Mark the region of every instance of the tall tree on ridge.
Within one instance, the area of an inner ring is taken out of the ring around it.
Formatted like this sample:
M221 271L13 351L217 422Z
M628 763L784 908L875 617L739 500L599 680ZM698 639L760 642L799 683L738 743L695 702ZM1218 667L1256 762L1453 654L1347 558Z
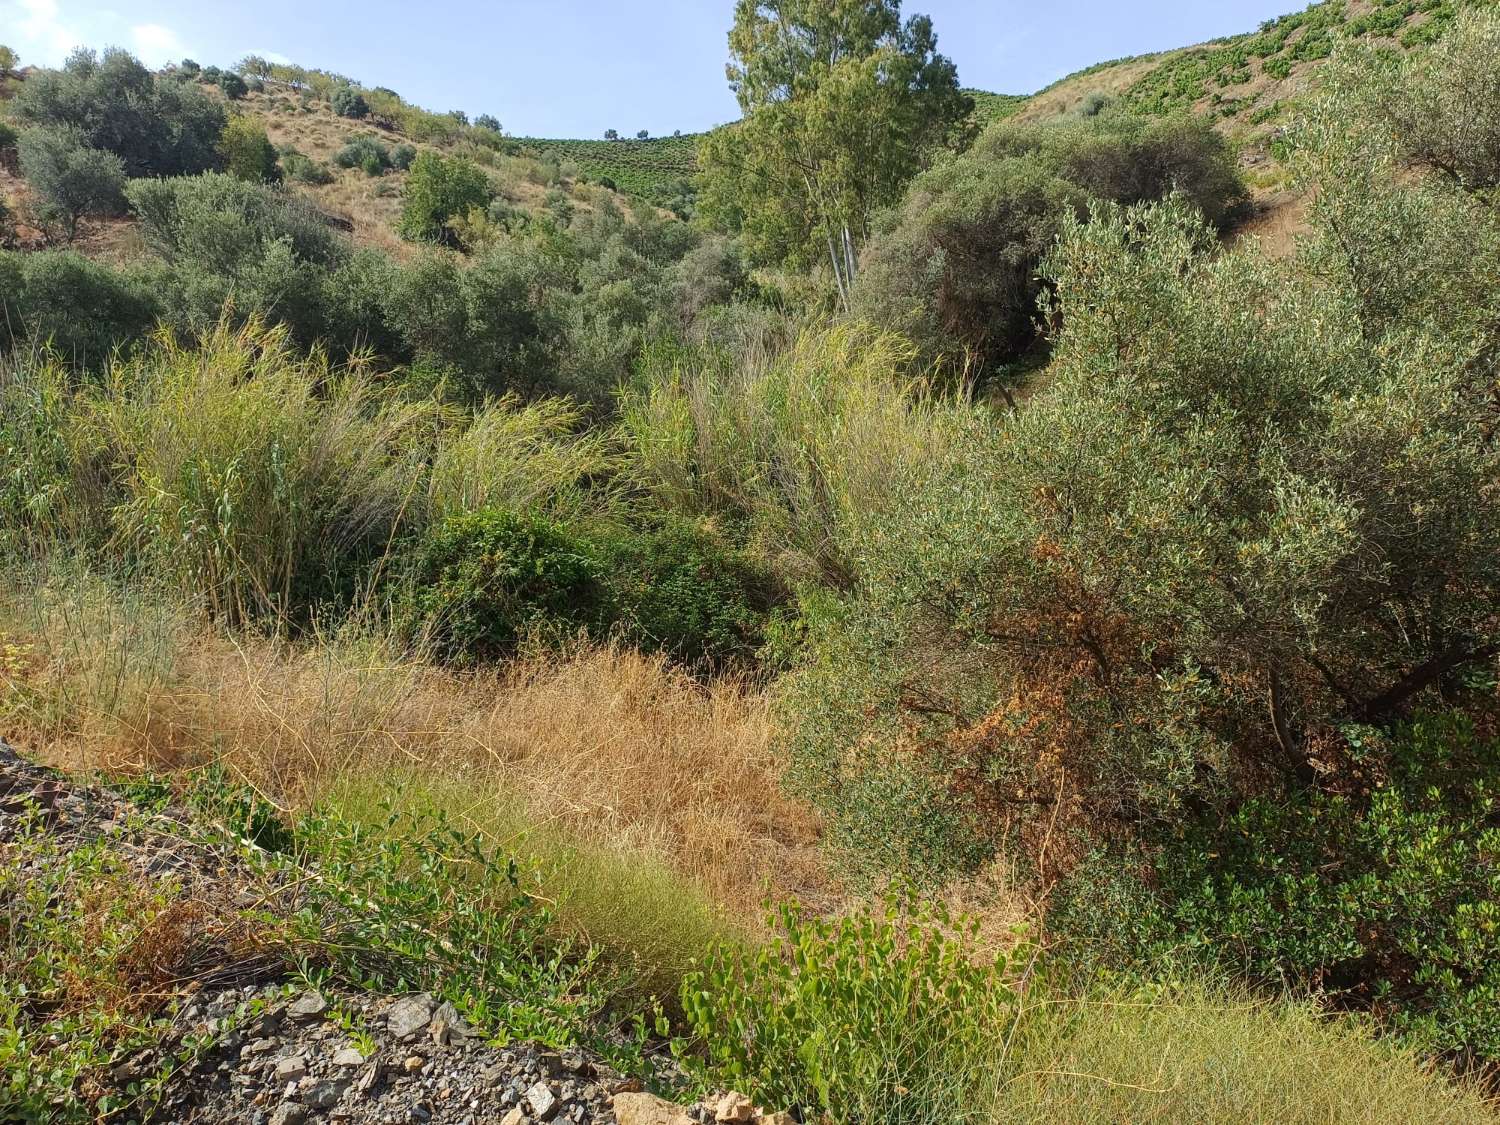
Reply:
M745 116L738 125L708 134L701 143L701 210L710 221L741 233L755 258L805 267L826 254L842 305L847 305L860 251L876 211L895 202L903 189L973 106L959 89L956 66L940 53L930 17L917 15L902 23L899 0L737 0L727 75Z

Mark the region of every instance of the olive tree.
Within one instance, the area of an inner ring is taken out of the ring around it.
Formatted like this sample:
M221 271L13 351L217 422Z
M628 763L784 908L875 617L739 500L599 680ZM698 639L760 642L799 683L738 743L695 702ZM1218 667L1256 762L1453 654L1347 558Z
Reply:
M21 136L18 147L20 165L24 176L37 197L39 214L44 220L60 224L69 243L76 238L80 222L85 216L116 213L123 207L126 178L123 160L112 153L88 147L77 129L28 129Z

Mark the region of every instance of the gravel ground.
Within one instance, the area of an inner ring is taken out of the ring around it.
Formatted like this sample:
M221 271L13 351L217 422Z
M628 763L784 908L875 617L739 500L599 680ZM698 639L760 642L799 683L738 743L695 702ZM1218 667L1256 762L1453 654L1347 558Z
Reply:
M159 1050L179 1054L201 1043L196 1062L177 1071L158 1121L301 1125L318 1122L536 1125L606 1123L629 1125L634 1114L611 1106L614 1095L638 1092L641 1087L584 1051L553 1051L533 1044L498 1047L485 1043L449 1005L424 995L394 996L297 990L278 963L206 965L203 974L185 982L172 1036ZM216 848L189 838L190 814L180 808L146 813L119 794L33 766L0 741L0 846L14 838L27 809L39 809L47 832L60 841L75 842L106 837L131 866L149 877L175 877L188 895L213 896L221 901L265 900L265 885L253 885L231 846ZM155 1050L119 1063L112 1075L121 1088L161 1062ZM673 1121L713 1121L719 1107L657 1107ZM649 1098L622 1099L622 1105L649 1102Z

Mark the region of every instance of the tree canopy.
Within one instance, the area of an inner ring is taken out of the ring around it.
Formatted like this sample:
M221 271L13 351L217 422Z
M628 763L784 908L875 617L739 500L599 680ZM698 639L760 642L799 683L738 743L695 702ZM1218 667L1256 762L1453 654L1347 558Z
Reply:
M899 0L838 0L831 4L805 0L740 1L729 38L732 60L726 72L746 117L737 126L707 134L700 146L702 213L712 222L743 234L754 257L803 267L826 255L842 303L846 305L860 249L879 210L892 204L972 106L959 89L956 66L938 51L931 19L917 14L902 24Z

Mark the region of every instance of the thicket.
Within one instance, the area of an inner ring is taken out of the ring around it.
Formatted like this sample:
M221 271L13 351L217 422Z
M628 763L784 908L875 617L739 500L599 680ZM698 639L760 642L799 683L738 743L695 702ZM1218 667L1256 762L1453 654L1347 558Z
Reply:
M527 219L491 195L505 177L503 149L434 114L429 135L473 140L460 156L360 145L357 165L411 162L407 229L420 243L400 259L363 248L286 188L224 173L133 180L125 190L151 257L121 269L57 251L0 255L8 357L0 366L0 552L7 567L60 557L189 597L190 629L297 646L338 633L475 693L527 646L614 643L661 654L690 673L770 684L781 744L745 784L763 806L774 759L821 817L824 839L855 885L910 881L927 888L1001 861L1046 913L1047 954L979 964L968 930L939 917L781 915L779 945L717 948L685 982L681 947L650 979L675 985L702 1075L837 1121L1032 1118L1115 1120L1180 1112L1322 1120L1383 1097L1395 1119L1420 1119L1396 1055L1296 1009L1240 1007L1139 981L1209 971L1363 1008L1425 1048L1480 1067L1496 1062L1496 626L1500 531L1493 421L1500 257L1491 139L1463 94L1491 82L1500 22L1466 16L1436 54L1400 61L1356 52L1330 63L1322 94L1283 142L1313 203L1310 233L1291 262L1219 238L1242 193L1226 146L1203 127L1102 112L1052 129L994 126L973 150L913 184L860 266L856 312L828 322L799 314L830 306L816 279L749 271L737 242L566 183L561 166L531 169L549 203ZM331 812L322 835L341 972L376 983L441 972L478 1005L511 1002L502 968L466 955L513 921L542 948L548 936L502 864L472 867L486 899L474 910L423 822L353 831ZM1050 365L1022 406L993 412L951 377L971 354L992 375L1041 336ZM600 996L585 978L533 976L524 957L516 981L546 998L525 1031L565 1038ZM1092 1011L1069 973L1103 964L1133 981ZM349 80L265 64L271 78L329 98ZM448 947L399 942L382 955L370 936L441 922ZM341 886L377 881L369 925L338 908ZM482 710L472 693L405 720L404 737L428 719ZM390 91L359 89L378 123L409 111ZM1316 1069L1316 1088L1273 1068L1272 1054ZM584 941L550 967L570 972L595 955ZM712 824L694 846L724 847Z
M23 125L74 129L84 145L111 153L124 162L126 174L132 177L193 175L214 168L218 159L218 145L227 120L222 106L195 87L156 76L128 52L112 48L100 54L82 48L71 55L61 69L36 71L23 83L10 103L11 118Z
M916 178L901 206L891 213L867 250L851 299L855 314L902 332L919 345L923 360L978 379L993 377L1037 344L1044 331L1036 306L1044 285L1039 266L1069 217L1084 215L1091 199L1136 204L1181 193L1217 226L1225 225L1246 196L1230 145L1207 124L1190 120L1154 121L1108 112L1083 122L1028 127L1001 122L984 133L969 151Z
M939 877L975 866L1003 845L1072 908L1055 912L1055 935L1079 939L1110 913L1127 929L1155 898L1186 940L1262 977L1330 986L1463 1057L1490 1059L1492 873L1486 851L1492 752L1447 721L1492 722L1500 513L1488 483L1498 470L1486 412L1498 320L1489 278L1500 263L1500 227L1483 193L1448 178L1399 175L1404 138L1351 112L1363 97L1392 101L1391 72L1354 53L1331 68L1325 95L1293 138L1300 177L1317 190L1312 237L1290 267L1243 247L1222 251L1205 219L1182 199L1142 207L1094 204L1087 222L1068 215L1046 272L1055 289L1042 314L1057 327L1048 387L1007 425L958 444L924 434L928 457L916 479L896 478L883 519L856 522L836 536L854 565L851 595L811 618L810 657L784 693L789 746L800 782L867 870ZM1462 19L1450 49L1483 54L1500 38L1500 22ZM1420 83L1422 61L1395 72Z

